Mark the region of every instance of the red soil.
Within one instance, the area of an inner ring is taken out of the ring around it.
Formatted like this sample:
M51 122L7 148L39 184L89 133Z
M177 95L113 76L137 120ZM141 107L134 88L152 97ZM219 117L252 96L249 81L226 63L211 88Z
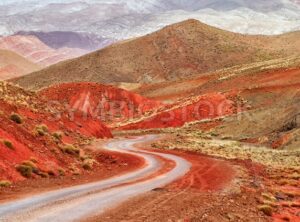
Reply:
M225 189L232 181L236 175L236 171L234 167L231 163L220 160L203 155L194 152L181 150L182 149L174 150L166 150L149 148L151 143L147 142L145 143L135 145L141 149L144 149L160 153L171 154L181 157L185 159L191 163L191 168L188 173L178 180L167 186L168 189L181 190L191 189L195 189L199 191L217 191ZM258 166L251 164L252 167L248 167L247 162L243 161L242 163L245 167L255 171L254 173L259 173L263 170ZM172 137L168 138L165 139L173 139Z
M101 164L94 166L94 171L85 171L83 174L74 176L75 175L70 176L51 178L51 180L43 178L37 178L33 180L24 180L15 182L12 187L0 189L0 202L5 201L11 200L22 197L26 196L30 196L38 193L43 192L60 189L60 188L73 186L82 184L86 184L88 182L93 182L109 178L109 177L121 175L135 170L141 168L145 164L144 159L128 154L121 154L117 152L113 152L105 150L99 150L98 145L95 151L95 159ZM91 149L95 148L94 146L90 146Z
M87 119L82 118L80 114L75 114L73 118L69 118L61 107L56 106L61 118L57 119L56 113L51 111L45 106L46 102L39 98L25 92L15 96L31 97L31 106L27 107L22 105L17 105L8 99L14 98L14 93L17 94L20 90L19 88L7 85L7 93L0 101L0 176L0 180L4 180L16 181L25 179L16 171L15 166L27 160L34 159L39 169L44 172L52 171L58 175L58 168L63 168L67 171L72 164L79 166L81 163L75 158L60 151L59 147L67 143L75 144L79 143L82 139L90 137L104 138L108 138L112 137L110 130L104 125L100 121L87 118ZM44 136L35 135L35 128L42 124L46 125L49 132ZM23 118L23 124L18 124L9 119L11 113L16 113ZM55 141L51 134L57 131L63 132L63 136L62 141ZM13 145L12 150L1 142L8 139ZM33 177L37 177L35 174Z
M254 74L238 75L228 79L218 82L213 82L198 91L202 93L213 92L217 91L220 92L229 91L234 89L237 90L243 90L248 89L255 90L255 88L270 87L276 87L273 89L281 89L281 86L290 85L297 84L295 83L300 83L300 68L294 68L292 69L284 69L286 70L281 69L271 70L264 72L258 72Z
M234 102L228 99L225 95L218 93L212 93L197 97L193 102L185 102L171 105L170 107L175 107L166 111L162 111L152 117L143 120L136 123L129 124L118 128L122 130L143 129L158 128L175 127L183 126L186 122L190 122L198 120L207 119L213 118L230 114L234 113Z
M54 86L41 91L40 94L49 100L58 101L61 103L65 104L75 110L84 113L84 115L96 119L100 119L105 122L119 121L141 115L161 105L161 103L156 101L145 98L137 94L111 86L107 86L95 83L67 83L55 86Z
M274 148L275 149L280 147L286 144L290 141L293 136L290 134L289 133L282 135L282 136L272 143L272 148Z
M231 183L234 178L236 173L234 167L227 162L220 160L215 159L202 155L197 154L192 152L182 151L177 150L175 151L158 151L158 152L174 154L179 156L189 161L192 165L191 169L185 176L181 178L177 181L168 186L168 188L173 189L179 190L190 189L195 189L201 191L218 191L224 189Z

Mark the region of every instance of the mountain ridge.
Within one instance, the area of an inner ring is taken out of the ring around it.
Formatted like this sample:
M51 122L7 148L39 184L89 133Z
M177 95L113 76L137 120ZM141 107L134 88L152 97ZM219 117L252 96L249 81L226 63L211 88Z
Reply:
M114 44L103 49L89 54L76 59L69 60L49 67L45 69L15 80L15 82L26 88L37 89L54 84L65 82L76 82L80 81L106 83L124 82L135 83L147 83L190 78L198 76L202 73L241 64L262 61L294 55L299 53L300 47L300 31L272 37L258 35L252 36L233 33L209 26L196 20L191 19L171 25L151 34L138 38L131 39Z

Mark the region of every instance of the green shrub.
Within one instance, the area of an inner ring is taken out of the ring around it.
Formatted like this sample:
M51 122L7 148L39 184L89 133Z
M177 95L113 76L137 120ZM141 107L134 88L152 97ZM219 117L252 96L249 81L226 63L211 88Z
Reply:
M55 132L51 135L56 139L56 140L61 141L63 136L63 132L59 131Z
M52 170L48 170L47 173L49 176L56 176L55 172Z
M24 161L23 160L22 165L24 165L31 167L33 169L38 169L38 168L35 163L30 160L26 160L28 161Z
M88 170L92 170L93 168L93 166L95 162L95 160L91 159L85 159L82 164L83 169Z
M2 143L8 148L12 150L14 149L14 147L11 141L7 140L3 140Z
M23 176L29 178L33 175L31 174L34 173L38 175L41 173L37 166L36 165L36 164L29 160L28 161L24 161L20 164L16 166L16 170Z
M58 174L61 176L65 176L65 170L61 168L58 169Z
M18 124L22 124L23 122L23 120L21 116L15 113L12 113L10 116L10 120L11 120Z
M82 155L81 157L80 155L80 160L83 161L87 159L91 159L92 158L88 155Z
M30 178L32 175L33 171L32 167L26 165L20 164L22 165L17 165L16 168L17 171L23 176L27 178Z
M12 183L10 181L6 180L1 180L0 183L0 187L8 187L12 185Z
M80 149L70 144L67 144L65 145L61 148L63 152L71 155L78 156L79 156L80 152Z
M35 127L34 131L34 135L37 136L43 136L47 134L48 132L48 127L44 124L40 125L39 125Z
M268 216L272 216L273 212L273 208L271 206L267 205L260 205L262 206L258 206L258 210L263 212L264 214Z
M49 176L50 175L46 172L40 172L37 174L43 178L48 178Z

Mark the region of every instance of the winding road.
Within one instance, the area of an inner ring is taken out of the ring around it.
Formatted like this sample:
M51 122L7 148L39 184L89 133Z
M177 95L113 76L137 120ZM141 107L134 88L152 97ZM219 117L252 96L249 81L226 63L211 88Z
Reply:
M0 204L0 221L7 222L54 222L60 222L79 221L94 215L98 215L102 213L106 210L117 205L130 198L138 195L166 185L178 179L186 174L191 169L191 164L186 160L175 155L159 153L141 150L134 147L134 144L155 140L156 136L150 135L141 137L134 139L125 139L109 142L105 148L112 151L131 154L144 159L146 163L144 167L135 171L119 176L97 182L62 189L48 192L2 204ZM171 169L155 176L151 176L163 169L161 158L174 162L176 166Z

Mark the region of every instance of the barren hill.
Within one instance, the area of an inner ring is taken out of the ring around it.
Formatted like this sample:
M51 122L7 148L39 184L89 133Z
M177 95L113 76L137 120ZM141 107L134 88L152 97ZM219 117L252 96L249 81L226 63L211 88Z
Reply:
M84 54L88 53L88 51L80 49L64 47L65 48L54 49L45 44L36 37L31 35L32 36L18 35L14 35L12 36L8 36L0 38L0 49L4 49L9 50L15 52L29 60L35 63L45 66L51 65L67 59L78 57Z
M84 83L67 83L53 86L40 91L38 94L44 97L49 101L54 101L62 103L60 104L65 104L73 110L82 112L86 115L95 119L99 119L106 124L111 124L115 122L119 122L136 117L139 117L150 111L163 105L159 102L148 99L137 94L111 86L94 83L82 82Z
M101 50L82 57L57 64L40 71L21 78L16 81L19 85L32 89L38 89L55 83L64 82L68 82L85 81L107 83L119 82L140 83L163 82L161 81L172 80L185 79L196 76L202 73L241 64L261 61L298 54L300 50L300 32L296 32L278 36L255 36L243 35L225 31L206 25L196 20L188 20L183 22L169 26L155 33L139 38L121 42Z
M190 79L147 84L127 84L130 86L124 86L130 90L136 93L151 99L172 103L178 100L195 95L200 95L207 92L206 89L210 92L219 91L221 90L215 85L220 82L224 82L228 81L232 78L239 76L244 76L245 78L249 78L258 73L270 71L279 69L283 69L300 68L300 57L296 56L291 56L293 57L288 57L260 62L253 63L235 66L228 68L202 74L198 77ZM232 85L231 87L238 88L242 85ZM250 83L247 81L244 83L250 86ZM230 87L223 91L227 91L231 89Z
M13 78L21 76L38 70L42 68L41 66L29 61L21 56L13 52L6 50L0 50L0 80L10 79Z
M150 97L165 100L173 100L175 97L181 99L172 104L168 105L149 116L132 120L129 122L116 125L119 129L126 130L147 129L177 127L182 127L191 132L206 131L220 138L228 138L245 142L269 146L273 148L282 148L294 150L299 146L300 125L299 120L300 94L300 72L299 59L296 59L291 65L279 67L268 64L268 67L274 66L274 68L243 73L246 69L246 67L240 70L231 69L230 73L222 73L212 74L210 79L207 78L190 80L185 82L185 88L178 82L172 82L176 87L165 87L165 90L158 87L164 85L150 85L140 89L143 94L153 95Z

